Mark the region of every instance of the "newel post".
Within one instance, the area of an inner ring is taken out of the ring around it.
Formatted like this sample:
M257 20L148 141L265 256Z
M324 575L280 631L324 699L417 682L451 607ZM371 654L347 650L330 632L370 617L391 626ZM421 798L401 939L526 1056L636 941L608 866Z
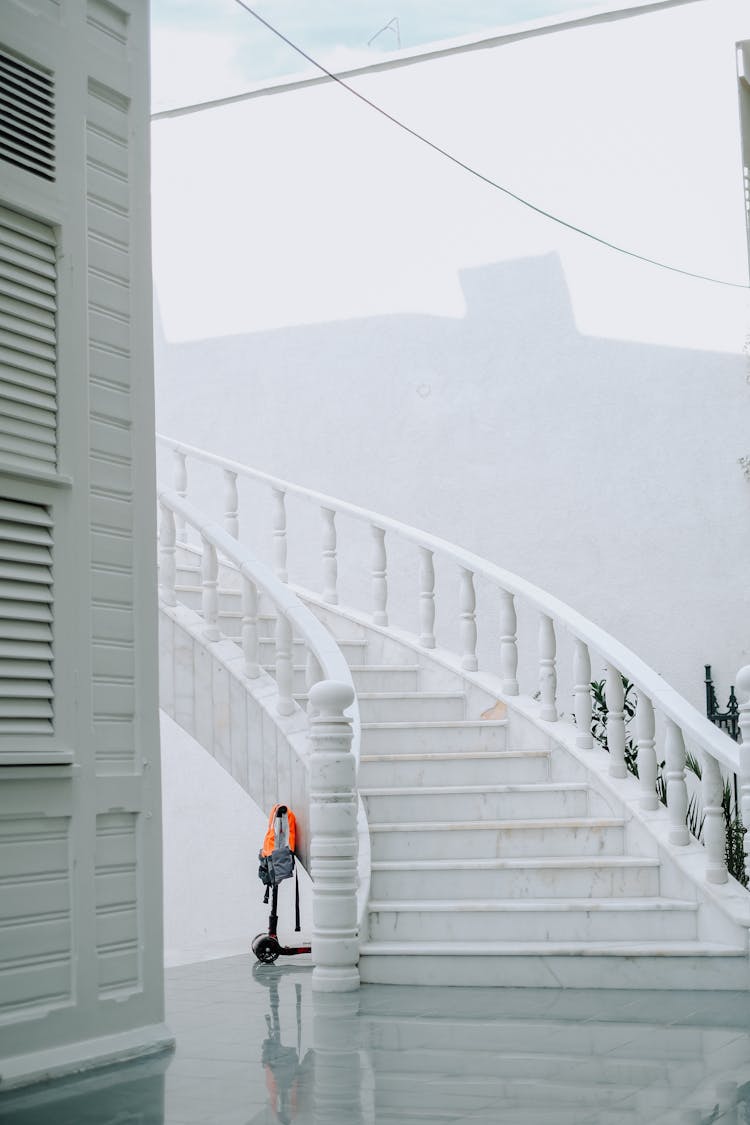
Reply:
M744 666L736 675L736 688L739 701L739 724L741 735L741 741L739 745L740 773L740 801L742 822L745 828L744 843L745 865L746 871L750 871L750 681L750 666Z
M313 713L310 719L310 789L311 873L313 884L312 988L321 992L345 992L359 988L359 946L357 924L357 861L358 857L356 763L351 751L352 733L351 721L343 712L355 700L351 685L334 681L322 681L312 687L310 697Z

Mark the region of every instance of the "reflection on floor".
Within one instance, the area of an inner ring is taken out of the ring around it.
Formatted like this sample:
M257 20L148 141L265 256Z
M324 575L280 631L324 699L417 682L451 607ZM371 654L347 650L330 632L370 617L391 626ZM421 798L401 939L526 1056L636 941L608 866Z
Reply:
M168 1021L178 1040L175 1055L93 1072L88 1077L7 1094L0 1099L0 1122L17 1125L323 1125L599 1125L743 1125L750 1122L750 1008L745 994L473 989L366 986L357 994L313 996L307 959L264 967L243 956L168 970Z

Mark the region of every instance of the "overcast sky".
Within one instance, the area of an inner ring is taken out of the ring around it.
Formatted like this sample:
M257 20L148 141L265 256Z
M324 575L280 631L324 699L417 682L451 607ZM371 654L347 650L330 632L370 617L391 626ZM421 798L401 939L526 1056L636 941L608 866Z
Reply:
M369 62L398 48L399 42L403 49L552 15L600 7L601 0L391 0L256 0L247 0L263 16L333 71ZM307 67L303 59L258 23L233 0L152 0L152 100L154 111L236 94L266 79L300 73Z

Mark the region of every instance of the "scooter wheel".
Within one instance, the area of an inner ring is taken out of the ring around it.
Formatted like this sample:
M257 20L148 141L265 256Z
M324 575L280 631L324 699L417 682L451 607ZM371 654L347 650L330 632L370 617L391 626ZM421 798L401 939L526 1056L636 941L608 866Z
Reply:
M278 943L267 934L259 934L253 940L251 948L258 961L264 963L273 963L278 958L280 951Z

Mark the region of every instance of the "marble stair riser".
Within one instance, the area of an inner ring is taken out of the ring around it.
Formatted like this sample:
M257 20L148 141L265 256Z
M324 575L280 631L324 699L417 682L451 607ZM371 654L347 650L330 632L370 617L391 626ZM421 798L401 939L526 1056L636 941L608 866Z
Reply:
M452 722L439 725L432 724L404 723L395 726L362 724L362 753L366 755L408 753L457 753L467 749L478 752L496 752L506 749L508 745L508 731L505 722L469 723Z
M374 668L363 665L358 667L355 665L352 669L352 676L356 691L361 692L413 692L417 690L418 668L392 669ZM293 670L293 691L296 696L307 694L307 670L305 665L296 665ZM273 675L276 667L270 663L264 666L264 670Z
M595 796L584 786L560 788L541 784L527 787L500 787L493 789L488 786L474 792L462 792L445 788L437 792L431 792L427 789L410 791L393 790L388 793L361 791L371 825L396 822L409 823L480 820L530 820L546 818L582 817L604 813L603 809L596 807Z
M407 694L391 695L384 693L376 693L372 696L368 693L358 693L361 723L423 722L460 721L465 717L466 700L463 694Z
M559 909L522 909L523 903L518 899L511 909L503 909L503 904L486 902L484 910L457 903L453 910L431 908L400 910L372 909L369 914L369 940L374 941L496 941L536 942L540 941L604 943L618 941L696 940L696 911L687 907L666 909L665 904L657 900L648 905L621 900L609 909L599 904L596 909L569 909L567 903L559 902Z
M468 1121L475 1125L495 1125L507 1121L515 1125L550 1125L550 1108L539 1107L526 1110L519 1101L505 1102L490 1100L490 1108L485 1104L485 1113L473 1112L471 1117L457 1117L461 1124ZM377 1105L377 1125L431 1125L456 1125L457 1112L455 1108L443 1109L431 1106L427 1115L423 1107L417 1106L410 1112L397 1108L382 1107ZM597 1119L597 1125L644 1125L643 1121L639 1120L637 1110L613 1110L602 1110ZM554 1115L554 1125L581 1125L581 1111L574 1106L569 1109L558 1108ZM664 1125L683 1125L677 1121L658 1123Z
M361 789L400 785L406 787L448 785L507 784L527 784L549 781L549 755L545 752L520 751L499 753L489 757L475 757L470 754L422 756L412 761L408 756L384 756L380 758L360 759L359 782Z
M367 646L366 642L355 640L339 641L340 650L351 667L362 665L367 659ZM258 645L259 653L259 660L261 664L273 665L275 659L276 647L274 638L261 638ZM306 645L300 640L293 640L293 663L299 665L305 661L307 653ZM240 637L241 619L237 623L237 632L235 636Z
M482 955L461 956L455 954L427 955L416 946L412 956L370 952L365 944L359 966L362 983L405 984L516 988L606 988L642 990L688 990L731 991L748 988L746 953L725 954L681 955L670 951L666 943L658 943L653 954L598 954L582 948L577 955L546 954Z
M607 1110L613 1108L622 1112L624 1120L633 1120L624 1115L637 1113L637 1087L624 1085L617 1087L587 1086L582 1082L580 1088L540 1076L539 1081L511 1074L475 1074L462 1071L461 1075L430 1074L428 1092L419 1088L407 1074L377 1070L376 1103L378 1110L387 1112L391 1106L406 1112L428 1105L459 1113L470 1121L490 1104L498 1122L508 1120L503 1113L514 1108L527 1112L570 1108Z
M659 894L659 868L654 860L649 867L647 859L642 866L595 866L596 860L594 856L590 867L572 866L568 868L532 866L484 869L468 864L466 869L431 869L382 870L375 867L372 872L371 893L373 899L393 900L425 898L470 899L485 897L506 899L517 898L579 898L590 897L605 898L642 897Z
M623 850L623 828L621 824L593 825L572 823L564 824L541 823L532 825L506 822L499 828L492 824L481 824L426 826L416 829L389 826L382 831L379 826L371 826L372 859L418 859L462 857L486 858L530 856L595 855L605 854L621 855Z

